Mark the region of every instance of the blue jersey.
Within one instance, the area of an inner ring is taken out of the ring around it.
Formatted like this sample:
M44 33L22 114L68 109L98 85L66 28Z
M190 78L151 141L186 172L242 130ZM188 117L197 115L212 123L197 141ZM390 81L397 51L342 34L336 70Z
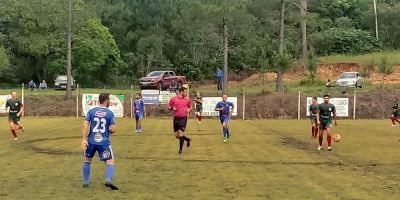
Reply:
M110 145L110 138L109 140L110 132L110 127L111 125L115 125L115 118L114 113L107 108L105 107L98 107L91 109L87 114L86 119L90 124L90 129L88 137L88 143L94 145Z
M225 103L221 101L222 102L220 102L216 105L216 109L220 109L223 108L223 110L218 112L220 112L220 117L226 117L230 116L230 109L234 107L233 103L229 102L225 102Z
M134 100L133 106L134 106L136 114L137 113L144 113L144 101L141 99L137 100Z

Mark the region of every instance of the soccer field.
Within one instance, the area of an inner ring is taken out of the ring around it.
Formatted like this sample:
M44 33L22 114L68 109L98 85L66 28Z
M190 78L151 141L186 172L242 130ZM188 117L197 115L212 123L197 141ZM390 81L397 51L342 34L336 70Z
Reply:
M399 127L391 128L388 120L338 121L339 125L333 132L342 134L342 141L334 144L332 153L325 150L316 152L317 141L310 139L310 124L308 120L258 120L252 121L232 120L231 127L232 139L224 145L220 123L216 120L206 120L201 125L190 119L187 130L188 135L193 137L193 143L189 150L185 148L183 155L178 155L178 142L172 134L172 121L165 119L144 119L144 134L134 134L134 121L130 119L117 119L117 132L111 139L116 161L116 172L113 182L120 187L120 191L111 191L104 187L105 168L96 155L92 167L90 189L83 189L81 180L82 154L80 147L82 118L23 118L27 133L19 133L20 141L13 141L7 126L6 118L0 118L1 125L0 146L0 154L2 159L1 176L0 199L167 199L397 199L400 195Z

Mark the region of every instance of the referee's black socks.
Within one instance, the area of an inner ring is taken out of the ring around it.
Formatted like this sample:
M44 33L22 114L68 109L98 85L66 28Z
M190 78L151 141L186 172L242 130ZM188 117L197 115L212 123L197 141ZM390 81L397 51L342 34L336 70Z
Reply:
M183 145L185 140L184 137L185 136L179 138L179 151L182 152Z
M185 136L180 137L183 138L186 142L190 142L190 138L188 138Z

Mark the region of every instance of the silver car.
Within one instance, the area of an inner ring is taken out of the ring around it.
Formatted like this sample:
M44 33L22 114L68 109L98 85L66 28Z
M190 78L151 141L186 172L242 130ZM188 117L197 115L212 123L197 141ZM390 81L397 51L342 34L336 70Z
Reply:
M65 75L58 75L56 79L53 81L55 82L54 85L54 89L57 90L66 90L67 86L67 76ZM73 78L72 76L71 79L71 88L73 91L76 87L76 82Z
M336 86L343 87L357 87L362 88L363 84L363 78L362 78L360 73L358 72L345 72L340 75L340 76L336 81Z

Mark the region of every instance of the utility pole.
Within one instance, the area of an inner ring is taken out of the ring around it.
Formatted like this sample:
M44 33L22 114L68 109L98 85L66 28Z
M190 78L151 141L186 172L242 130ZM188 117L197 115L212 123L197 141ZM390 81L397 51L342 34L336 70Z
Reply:
M228 32L227 23L228 23L226 18L223 18L224 32L224 79L223 90L223 94L227 95L228 93Z
M71 99L72 97L72 92L71 85L72 79L71 81L72 75L72 65L71 67L72 59L72 32L71 28L72 20L72 0L68 0L68 9L67 32L67 78L66 99Z
M374 6L375 20L376 37L377 41L379 39L378 26L378 20L377 11L377 7L376 0L373 0Z

